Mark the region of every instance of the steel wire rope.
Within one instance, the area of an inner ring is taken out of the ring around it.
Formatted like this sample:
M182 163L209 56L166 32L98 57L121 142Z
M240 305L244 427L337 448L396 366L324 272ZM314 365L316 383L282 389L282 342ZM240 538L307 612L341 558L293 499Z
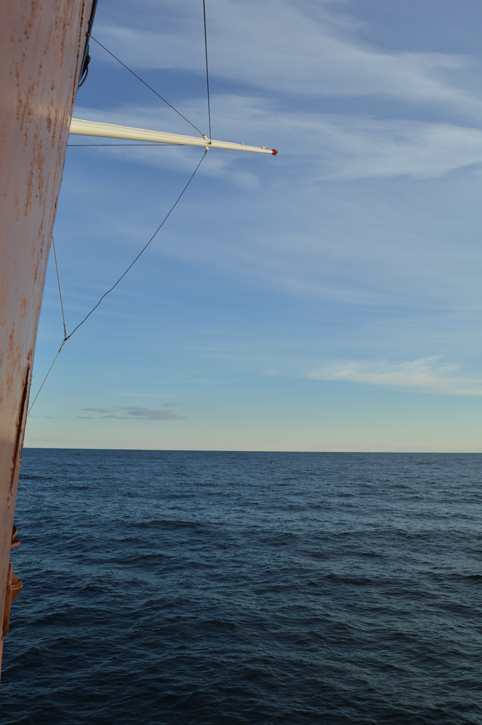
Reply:
M62 316L64 335L64 341L67 337L67 333L65 316L62 295L61 287L56 249L54 236L52 233L52 240L55 262L57 279L58 283L59 295L60 299Z
M207 1L203 0L203 9L204 29L205 51L206 78L207 94L208 115L209 127L209 139L212 140L211 123L210 96L209 78L208 57L207 27L206 16L206 2Z
M179 111L138 75L102 44L93 36L90 36L94 41L116 60L142 83L148 88L159 98L165 103L205 138L205 134Z
M61 307L63 325L64 335L63 341L36 395L27 413L27 417L32 409L48 377L60 353L68 338L65 317L62 295L59 271L54 235L52 233L52 243L54 254L55 263Z
M206 148L203 155L194 170L181 192L161 223L141 250L112 287L105 292L96 304L74 329L68 336L66 331L64 314L63 316L64 326L64 338L60 347L34 399L28 410L27 415L29 415L51 371L65 344L86 321L99 306L106 296L115 289L120 282L134 265L154 239L162 228L169 217L176 207L186 191L201 165L207 154L209 148ZM58 270L56 253L54 248L55 260L56 264L58 281L63 315L63 305L60 288L60 280Z

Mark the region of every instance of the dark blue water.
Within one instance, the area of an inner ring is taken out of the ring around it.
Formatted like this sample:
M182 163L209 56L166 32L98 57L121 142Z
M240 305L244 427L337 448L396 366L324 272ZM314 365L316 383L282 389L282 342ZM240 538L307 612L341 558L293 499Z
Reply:
M181 725L417 724L482 723L482 456L461 454L340 454L34 450L25 450L15 518L23 544L11 553L15 569L25 587L13 606L11 628L5 642L1 724L65 725L177 723Z

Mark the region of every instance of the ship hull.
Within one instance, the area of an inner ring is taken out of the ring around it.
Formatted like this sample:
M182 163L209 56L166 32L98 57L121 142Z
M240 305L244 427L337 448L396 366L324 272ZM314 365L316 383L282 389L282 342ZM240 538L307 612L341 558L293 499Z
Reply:
M1 191L0 196L0 616L0 664L4 635L8 629L9 606L13 598L9 563L15 505L38 323L51 239L61 182L70 124L91 14L92 0L0 0L0 92L2 99L0 114Z

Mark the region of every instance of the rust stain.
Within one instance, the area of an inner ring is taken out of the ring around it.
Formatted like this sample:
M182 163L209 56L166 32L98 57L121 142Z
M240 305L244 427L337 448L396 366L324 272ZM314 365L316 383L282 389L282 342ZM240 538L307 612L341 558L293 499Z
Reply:
M25 36L28 41L31 31L36 19L38 9L40 4L35 0L30 0L30 12L29 16L25 20L23 31Z
M21 298L20 305L20 316L25 319L28 309L29 303L29 299L26 294Z

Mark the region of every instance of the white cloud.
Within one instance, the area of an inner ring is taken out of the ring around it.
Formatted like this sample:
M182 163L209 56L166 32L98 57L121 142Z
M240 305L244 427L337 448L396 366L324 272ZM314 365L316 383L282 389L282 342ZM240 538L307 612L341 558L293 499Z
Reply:
M168 396L164 395L155 394L147 393L137 393L119 392L114 393L124 397L130 397L141 398L139 397L148 398L164 398ZM168 406L177 405L181 405L176 403L167 403L164 405Z
M371 46L362 38L363 26L336 10L297 1L283 0L246 0L242 3L231 0L211 0L208 15L211 77L235 82L270 93L293 94L315 97L330 96L370 96L385 97L411 103L450 104L454 110L482 114L482 102L463 89L465 77L470 70L470 61L463 56L429 52L397 52ZM202 75L204 71L202 20L198 4L190 0L181 0L168 6L163 3L162 10L151 3L144 3L145 11L138 14L138 28L113 22L96 27L96 35L111 49L137 68L184 70Z
M102 418L128 420L134 419L147 421L158 420L176 420L183 419L184 416L177 415L169 410L156 410L145 407L133 406L117 406L113 409L95 408L83 408L82 410L96 413ZM89 416L76 416L80 418L85 418Z
M320 149L322 160L321 177L336 179L350 179L376 177L395 177L408 175L424 178L437 177L459 168L482 165L482 129L444 124L402 121L379 121L374 119L358 117L347 118L323 116L319 120L319 133L323 140L324 150Z
M419 392L454 395L477 396L482 395L482 379L476 379L465 376L458 371L458 366L454 364L442 363L439 356L434 356L416 360L396 363L385 361L343 361L330 364L308 373L307 377L320 380L346 382L354 382L363 384L401 388Z

